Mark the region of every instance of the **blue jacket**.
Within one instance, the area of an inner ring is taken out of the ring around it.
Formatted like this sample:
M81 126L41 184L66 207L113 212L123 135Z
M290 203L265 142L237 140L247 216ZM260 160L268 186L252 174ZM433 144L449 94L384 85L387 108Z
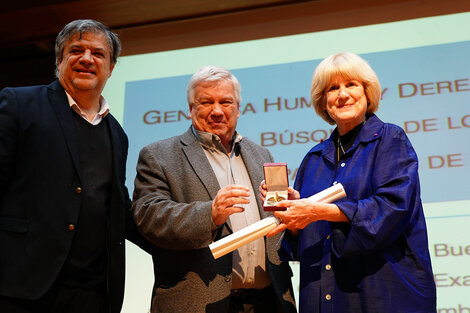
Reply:
M396 125L384 123L373 114L363 127L352 145L335 168L336 149L333 138L337 136L335 130L329 139L311 149L302 162L297 175L294 188L300 192L302 198L312 195L338 182L344 186L348 197L335 202L352 223L337 223L322 221L312 223L299 232L297 240L286 237L283 243L284 251L289 257L300 261L300 312L396 312L436 312L436 294L430 259L425 221L420 196L417 156L404 131Z

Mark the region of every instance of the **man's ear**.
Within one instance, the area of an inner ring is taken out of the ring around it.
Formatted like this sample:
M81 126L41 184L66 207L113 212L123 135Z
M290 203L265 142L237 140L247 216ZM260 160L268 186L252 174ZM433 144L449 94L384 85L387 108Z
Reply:
M113 65L110 65L110 72L108 78L112 76L111 75L115 66L115 64L111 64Z
M189 106L189 116L192 117L192 104L187 105Z
M58 71L59 69L59 68L62 62L62 60L57 57L56 59L57 69Z

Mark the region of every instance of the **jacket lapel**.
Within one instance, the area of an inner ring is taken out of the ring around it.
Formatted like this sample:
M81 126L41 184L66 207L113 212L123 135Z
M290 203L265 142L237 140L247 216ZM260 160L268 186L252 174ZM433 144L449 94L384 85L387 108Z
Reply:
M118 182L123 181L125 174L122 170L125 166L126 159L126 154L122 154L127 152L126 147L124 147L120 137L118 129L116 129L116 125L118 125L118 123L110 113L103 120L103 122L106 122L110 136L111 144L112 148L113 166L113 172L117 174L114 175Z
M76 129L72 114L65 91L60 84L58 80L56 80L48 86L48 90L47 92L50 103L57 116L58 121L65 138L66 143L77 172L81 181L80 173L79 150L77 138L76 133Z
M184 152L188 161L210 195L211 199L214 199L216 195L220 188L216 177L208 160L195 136L190 128L186 133L182 135L181 140L183 152Z
M217 178L209 162L198 141L192 132L191 126L188 131L182 135L181 140L183 152L185 153L187 159L194 171L201 181L205 188L209 194L211 199L214 199L216 195L220 188ZM227 219L226 225L229 233L232 233L231 226L229 219ZM221 231L221 227L219 230Z

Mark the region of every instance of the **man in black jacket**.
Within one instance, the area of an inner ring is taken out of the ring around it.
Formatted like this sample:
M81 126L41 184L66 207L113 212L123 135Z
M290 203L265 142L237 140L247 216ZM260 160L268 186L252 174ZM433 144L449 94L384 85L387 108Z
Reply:
M120 311L124 292L124 259L125 237L139 244L140 236L129 214L130 202L125 184L125 168L128 145L127 137L119 124L109 112L109 106L101 93L113 69L122 46L118 37L102 24L93 20L76 20L66 25L56 39L56 74L58 79L49 85L5 89L0 92L0 312L17 313L55 312L60 313L74 312L99 313Z

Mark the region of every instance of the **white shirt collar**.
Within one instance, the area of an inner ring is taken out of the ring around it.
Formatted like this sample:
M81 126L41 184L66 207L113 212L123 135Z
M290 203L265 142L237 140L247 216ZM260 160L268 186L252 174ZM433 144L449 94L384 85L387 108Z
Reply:
M100 109L99 111L91 122L88 120L86 116L73 98L66 92L66 93L70 107L78 114L81 116L90 123L90 124L95 125L99 124L104 117L109 113L110 109L109 105L106 99L102 96L100 96Z

